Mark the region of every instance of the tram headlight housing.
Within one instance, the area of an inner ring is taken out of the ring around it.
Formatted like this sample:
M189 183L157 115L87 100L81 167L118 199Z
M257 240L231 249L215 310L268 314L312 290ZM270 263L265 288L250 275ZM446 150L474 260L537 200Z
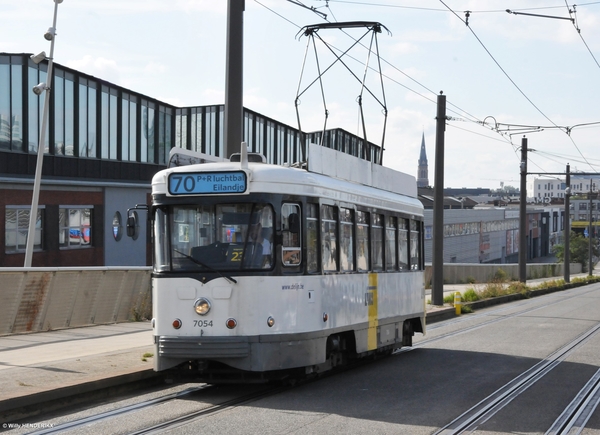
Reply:
M194 304L194 308L196 313L202 316L206 315L210 310L211 308L211 304L209 300L206 298L202 297L198 299L197 299Z

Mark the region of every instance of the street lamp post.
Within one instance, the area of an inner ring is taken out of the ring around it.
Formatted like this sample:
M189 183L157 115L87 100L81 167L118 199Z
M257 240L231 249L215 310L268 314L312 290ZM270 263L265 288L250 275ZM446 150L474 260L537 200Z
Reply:
M50 41L51 45L48 60L48 66L46 83L40 83L33 88L33 92L38 95L45 91L45 95L37 154L36 170L35 175L27 239L24 267L31 267L35 237L35 230L37 218L42 170L45 145L45 140L48 117L50 94L54 52L54 47L56 32L57 15L58 5L64 0L54 0L54 9L53 24L44 35L45 39ZM45 53L43 52L37 55L31 56L32 60L37 63L41 62L45 57Z

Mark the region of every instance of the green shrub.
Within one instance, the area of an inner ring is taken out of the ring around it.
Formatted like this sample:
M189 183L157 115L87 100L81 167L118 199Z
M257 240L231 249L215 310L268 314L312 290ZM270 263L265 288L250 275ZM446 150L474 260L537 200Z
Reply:
M471 306L469 305L462 305L461 308L461 313L464 314L468 314L473 312L473 310Z
M530 297L530 289L525 283L517 282L512 282L508 287L506 290L506 294L515 294L519 293L525 297Z
M499 268L495 273L492 281L498 283L503 283L508 281L508 274L501 268Z
M462 300L466 302L473 302L479 300L480 298L479 294L472 288L468 288L463 294L462 296Z
M454 294L449 295L445 296L443 300L444 304L454 304Z
M492 282L486 284L480 292L480 296L485 299L486 298L491 298L501 296L506 294L506 291L502 282Z

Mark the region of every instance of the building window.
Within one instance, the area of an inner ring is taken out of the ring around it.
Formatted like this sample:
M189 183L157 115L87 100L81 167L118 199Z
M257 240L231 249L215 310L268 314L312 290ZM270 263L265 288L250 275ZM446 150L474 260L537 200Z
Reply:
M65 155L74 156L74 77L72 73L67 73L60 69L56 69L54 78L52 91L54 96L54 143L52 152L56 155Z
M30 209L7 207L5 213L5 250L7 253L14 252L24 252L26 249L27 238L29 227ZM43 238L43 209L38 209L35 227L34 246L34 250L43 250L42 242Z
M103 159L118 160L117 149L117 139L118 133L117 126L118 106L117 93L116 89L109 88L106 86L102 86L101 99L101 158Z
M122 237L123 231L122 221L122 217L119 211L116 211L113 218L113 224L112 222L113 232L113 236L115 240L116 241L120 241Z
M154 123L155 117L155 104L142 99L141 108L141 133L140 138L141 144L140 161L154 163L155 159L154 151L155 149L155 127Z
M15 151L23 151L23 124L22 77L22 65L13 63L21 62L21 58L13 55L12 60L13 64L0 64L0 148Z
M82 248L91 246L91 223L92 207L65 207L59 209L59 246L62 248Z
M164 165L168 160L169 153L172 147L171 133L172 129L172 116L173 110L159 105L159 118L158 141L158 164Z
M97 120L96 111L96 83L90 80L79 78L79 98L78 102L79 106L79 134L78 157L85 157L96 158L96 124Z
M137 161L137 132L136 128L137 124L137 97L124 93L122 94L122 130L121 135L122 139L121 152L121 161Z

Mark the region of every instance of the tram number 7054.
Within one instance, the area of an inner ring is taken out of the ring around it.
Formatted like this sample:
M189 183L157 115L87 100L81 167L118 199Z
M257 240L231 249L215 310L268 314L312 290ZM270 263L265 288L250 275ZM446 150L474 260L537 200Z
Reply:
M194 320L193 322L193 326L196 327L212 327L213 325L213 321L201 320Z

